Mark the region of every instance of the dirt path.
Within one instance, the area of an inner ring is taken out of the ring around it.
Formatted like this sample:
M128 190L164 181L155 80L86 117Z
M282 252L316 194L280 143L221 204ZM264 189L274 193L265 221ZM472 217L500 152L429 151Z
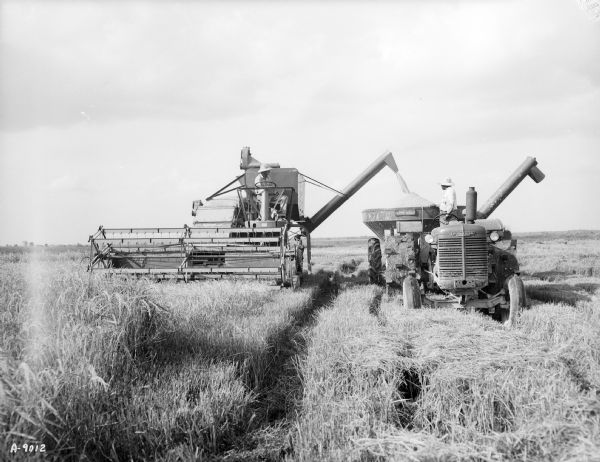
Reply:
M271 353L271 363L265 379L255 390L258 394L258 398L253 406L253 414L248 431L243 434L228 448L215 458L216 460L239 461L276 461L281 460L292 451L291 443L288 437L290 423L294 420L303 393L302 382L298 369L298 358L306 354L307 340L310 330L316 321L318 312L333 302L337 296L339 289L338 284L330 279L327 273L322 272L306 278L304 287L315 287L315 294L306 308L293 314L291 321L285 328L269 337L268 348Z

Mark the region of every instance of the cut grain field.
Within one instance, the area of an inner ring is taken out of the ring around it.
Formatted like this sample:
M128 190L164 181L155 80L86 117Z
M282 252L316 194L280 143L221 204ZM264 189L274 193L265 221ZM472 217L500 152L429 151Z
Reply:
M0 455L7 460L435 460L600 460L600 232L575 232L520 235L519 259L532 306L511 330L482 315L439 309L403 310L399 294L385 295L365 278L366 239L317 240L313 250L314 272L297 291L258 283L231 281L178 284L88 276L82 252L76 249L5 249L0 255ZM12 445L44 445L45 453L10 453Z

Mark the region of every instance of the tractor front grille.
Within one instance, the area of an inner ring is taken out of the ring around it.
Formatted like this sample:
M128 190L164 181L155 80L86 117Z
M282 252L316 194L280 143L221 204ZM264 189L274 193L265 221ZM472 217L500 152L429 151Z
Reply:
M473 236L451 236L453 237L440 236L438 243L438 273L439 279L443 281L454 280L484 280L487 282L488 271L487 250L487 241L485 235L475 235Z

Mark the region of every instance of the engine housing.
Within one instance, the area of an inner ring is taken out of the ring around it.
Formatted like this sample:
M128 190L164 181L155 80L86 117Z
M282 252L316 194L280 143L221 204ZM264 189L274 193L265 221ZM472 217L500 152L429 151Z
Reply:
M436 282L440 289L456 292L463 290L470 291L488 286L488 246L486 229L481 225L460 223L456 222L436 229L432 233L437 243L437 253L434 271Z

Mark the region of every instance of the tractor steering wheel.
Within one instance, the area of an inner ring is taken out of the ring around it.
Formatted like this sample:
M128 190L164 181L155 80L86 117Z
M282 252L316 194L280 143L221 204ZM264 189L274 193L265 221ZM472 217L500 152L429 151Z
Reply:
M436 215L433 220L434 221L442 216L449 217L454 217L457 221L461 222L462 220L454 213L441 213L437 215Z

